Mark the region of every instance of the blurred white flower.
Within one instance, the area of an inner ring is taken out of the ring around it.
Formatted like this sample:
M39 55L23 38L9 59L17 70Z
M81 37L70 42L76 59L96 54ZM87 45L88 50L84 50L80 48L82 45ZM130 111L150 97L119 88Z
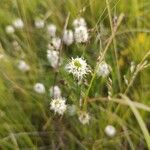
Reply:
M35 27L39 29L44 28L45 23L44 20L40 19L36 19L35 22Z
M75 41L78 43L83 43L87 42L89 37L87 27L83 26L78 26L80 27L75 28L74 35Z
M45 92L45 88L43 84L41 83L36 83L33 88L34 88L34 91L40 94L46 93Z
M7 25L5 29L5 30L7 34L11 34L15 32L15 30L13 26L9 25Z
M61 90L56 84L55 86L50 88L50 93L51 97L56 98L62 97L61 96Z
M30 70L30 66L23 60L20 60L17 66L20 71L25 72L29 71Z
M111 70L111 67L105 62L101 62L98 66L97 71L97 75L100 76L104 77L108 76Z
M59 52L54 50L47 50L47 58L50 64L53 68L57 68L59 66L57 65L61 65L57 63L59 63Z
M86 28L86 23L84 18L80 17L82 18L78 18L73 21L73 24L74 28L80 27L81 26L85 26Z
M76 114L77 113L77 109L76 105L70 105L67 107L67 111L70 116L72 116Z
M116 131L115 127L111 125L107 125L105 128L105 132L107 136L111 137L115 136L116 132Z
M51 42L53 46L56 50L59 50L61 45L61 39L57 37L52 38L52 41Z
M60 97L61 98L52 99L52 101L50 103L50 109L54 111L54 112L60 114L58 115L63 115L67 108L66 101L65 99Z
M73 74L73 76L79 80L79 81L83 79L84 76L91 72L90 67L86 62L87 61L82 58L76 57L78 58L71 58L70 62L65 66L65 68L69 73Z
M25 26L24 25L23 21L19 18L15 19L13 22L13 26L17 29L21 29Z
M87 112L83 111L82 110L79 114L78 118L79 120L83 125L88 124L89 124L90 118L89 114Z
M52 37L55 37L56 35L56 29L57 29L55 25L54 24L50 24L47 26L47 30L48 34Z
M70 45L72 44L74 39L72 30L65 30L63 36L63 40L65 44L69 46Z

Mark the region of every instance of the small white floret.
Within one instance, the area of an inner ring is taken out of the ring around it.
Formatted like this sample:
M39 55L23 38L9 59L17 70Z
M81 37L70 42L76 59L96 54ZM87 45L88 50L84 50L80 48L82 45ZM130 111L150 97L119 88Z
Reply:
M75 41L78 43L84 43L88 41L89 37L87 28L85 26L82 26L75 28L74 35Z
M24 23L23 23L22 19L18 18L13 21L13 26L17 29L22 29L24 27Z
M35 22L35 27L39 29L44 28L45 24L44 20L40 19L36 19Z
M61 90L56 84L55 86L50 88L50 93L51 97L56 98L62 97L61 96Z
M59 64L58 65L59 61L59 52L54 50L47 50L47 58L50 64L53 68L57 68Z
M26 72L30 70L30 66L23 60L20 60L17 66L18 66L18 69L23 72Z
M74 77L78 79L78 81L81 81L87 74L91 72L90 67L86 62L86 60L82 58L76 57L78 58L72 58L69 63L65 66L65 68L69 73L73 74Z
M114 137L116 133L116 131L115 127L111 125L107 125L105 128L105 132L107 136L112 137Z
M63 40L65 44L69 46L70 45L73 43L74 39L72 30L65 30L63 36Z
M57 29L55 25L54 24L50 24L47 26L47 30L48 34L52 37L55 37L56 35L56 29Z
M14 27L10 25L6 26L5 30L7 34L13 34L15 31Z
M90 118L90 116L87 112L83 111L81 113L80 111L78 118L79 120L83 125L88 124L89 124Z
M60 114L58 115L63 115L67 108L66 101L64 98L55 98L57 99L52 99L52 101L50 103L50 109L54 111L54 112Z
M101 62L98 66L97 70L97 74L98 76L107 77L109 74L111 70L111 67L105 62Z
M41 83L36 83L34 86L34 91L40 94L46 93L45 92L45 88L43 84Z

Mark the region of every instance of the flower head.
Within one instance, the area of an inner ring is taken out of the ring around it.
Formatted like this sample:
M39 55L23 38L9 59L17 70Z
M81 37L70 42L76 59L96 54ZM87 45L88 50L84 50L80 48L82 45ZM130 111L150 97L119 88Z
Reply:
M22 29L24 27L24 23L23 23L22 19L18 18L15 20L14 20L13 24L16 29Z
M70 45L72 44L74 39L72 30L65 30L64 34L63 35L63 40L65 44L69 46Z
M58 68L56 67L60 64L58 64L59 60L59 52L54 50L47 50L47 58L50 64L53 68Z
M82 58L76 57L78 58L72 58L69 63L65 66L65 68L69 73L73 74L73 76L79 80L79 81L83 79L84 76L91 72L90 67L86 62L87 61Z
M97 75L100 76L104 77L108 76L111 70L111 67L105 62L101 62L98 67L97 71Z
M50 109L54 111L54 112L60 114L58 115L63 115L67 108L66 101L64 98L58 97L60 98L52 99L52 101L50 103Z
M78 118L80 122L84 125L89 123L90 119L90 117L88 113L84 111L82 111L81 113L80 111Z
M88 37L88 32L87 27L83 26L78 26L80 27L75 28L74 35L75 41L78 43L84 43L88 41L89 35Z
M115 127L111 125L107 125L105 128L105 132L107 136L111 137L115 136L116 132L116 131Z
M41 83L36 83L33 88L34 88L34 91L40 94L46 93L45 92L45 88L43 84Z
M23 60L20 60L17 66L20 71L25 72L29 71L30 70L30 66Z
M44 28L45 23L44 20L40 19L36 19L35 22L35 27L39 29Z
M5 29L5 30L7 34L11 34L15 32L15 30L13 26L11 25L7 25Z
M51 37L55 37L56 33L56 26L53 24L49 24L47 27L47 31L48 33Z
M85 26L86 28L86 23L84 18L80 17L82 18L78 18L73 21L73 26L76 28L80 26Z
M62 97L61 96L61 89L56 85L50 88L50 93L51 97L56 98Z

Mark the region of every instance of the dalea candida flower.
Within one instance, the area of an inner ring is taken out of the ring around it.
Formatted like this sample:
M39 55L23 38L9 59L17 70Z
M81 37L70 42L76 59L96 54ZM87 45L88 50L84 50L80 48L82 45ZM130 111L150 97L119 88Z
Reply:
M89 37L87 27L83 26L78 26L80 27L75 28L74 32L74 36L76 43L84 43L88 41Z
M85 111L81 111L79 114L78 118L79 120L83 125L88 124L89 124L90 119L90 115L86 112Z
M74 40L73 33L73 31L71 30L65 30L63 36L63 42L68 46L72 44Z
M58 97L60 98L52 99L52 101L50 103L50 109L54 111L54 112L60 114L58 115L63 115L67 108L66 101L64 98Z
M98 66L97 70L97 74L98 76L107 77L109 74L111 70L111 67L105 62L101 62Z
M24 27L24 23L23 23L22 19L18 18L13 21L13 26L17 29L22 29Z
M115 127L111 125L107 125L105 128L105 132L107 136L112 137L114 137L116 133L116 131Z
M50 96L54 98L58 98L61 97L61 89L56 85L50 88Z
M74 28L80 27L81 26L85 26L86 28L86 23L85 19L81 17L82 18L78 18L73 21L73 24Z
M82 58L76 57L78 58L71 58L70 62L65 66L65 68L69 73L73 74L74 77L78 79L78 81L81 81L87 74L91 72L90 67L86 62L86 60Z
M5 29L6 33L9 34L13 34L15 31L14 27L11 25L7 25Z
M47 50L47 58L50 64L53 68L57 68L59 64L59 52L54 50Z
M36 19L34 23L36 28L39 29L44 28L45 24L44 20L40 19Z
M17 65L18 69L23 72L26 72L30 70L30 66L23 60L20 60Z
M36 83L33 88L35 92L39 93L40 94L46 93L45 92L45 86L41 83Z
M57 29L55 25L54 24L51 24L47 25L47 32L50 37L55 37L56 35L56 31Z

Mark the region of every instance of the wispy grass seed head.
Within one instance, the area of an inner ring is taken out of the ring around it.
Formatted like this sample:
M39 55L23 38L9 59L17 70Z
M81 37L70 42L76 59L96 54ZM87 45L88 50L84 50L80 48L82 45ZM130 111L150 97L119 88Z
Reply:
M65 30L63 35L63 39L64 43L68 46L72 44L74 40L73 31L71 30Z
M56 99L57 98L61 97L61 89L56 85L50 88L50 96Z
M78 118L79 120L83 125L88 124L89 124L90 119L90 115L86 112L85 111L81 111L79 114Z
M17 29L22 29L24 27L24 23L21 18L18 18L13 21L13 26Z

